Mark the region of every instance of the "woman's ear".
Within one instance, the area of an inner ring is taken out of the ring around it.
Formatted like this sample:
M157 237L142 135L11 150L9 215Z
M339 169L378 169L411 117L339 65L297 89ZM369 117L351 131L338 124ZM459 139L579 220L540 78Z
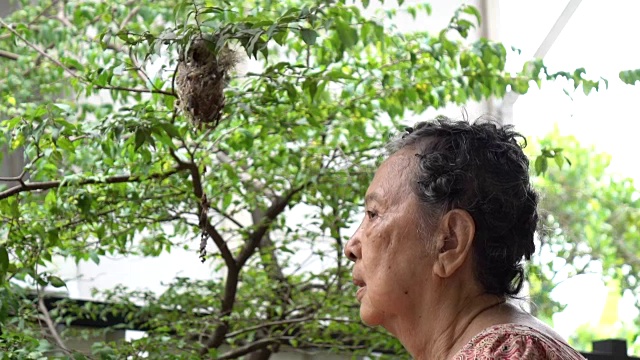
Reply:
M475 223L472 217L467 211L459 209L454 209L445 214L441 219L438 229L436 239L436 260L434 264L434 273L441 278L451 277L465 262L469 258L475 235Z

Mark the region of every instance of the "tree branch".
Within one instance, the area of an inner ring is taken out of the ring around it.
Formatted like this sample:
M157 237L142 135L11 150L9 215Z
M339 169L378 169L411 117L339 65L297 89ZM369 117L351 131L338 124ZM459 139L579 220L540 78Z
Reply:
M282 301L282 315L272 309L267 309L267 319L285 318L284 314L288 305L292 302L292 287L287 278L278 259L278 254L268 231L262 237L258 246L258 252L267 256L261 258L262 263L268 275L273 281L279 285L277 293ZM265 211L257 207L251 213L254 226L258 226L265 220ZM264 260L270 257L270 261Z
M131 10L122 22L119 27L119 31L121 31L125 29L125 28L128 24L137 14L141 8L139 7L141 6L137 6Z
M226 335L226 338L231 338L240 335L244 333L253 331L258 330L264 328L275 326L292 324L309 321L313 319L313 316L307 316L307 317L288 319L276 321L269 322L232 332Z
M219 249L227 267L231 270L235 270L236 266L237 266L234 260L233 255L227 245L225 240L221 235L208 220L204 225L204 230L211 238L214 242L217 248Z
M59 5L58 13L56 14L56 18L66 26L70 28L74 28L73 24L70 21L66 16L64 12L64 8L65 6L64 2L60 2Z
M0 25L6 28L13 34L25 43L25 44L33 49L41 55L45 57L61 68L73 77L82 80L82 78L73 71L65 66L58 60L47 54L44 50L40 49L37 45L33 44L30 42L1 19L0 20Z
M26 174L26 169L23 169L23 170L20 175L16 176L8 177L0 177L0 182L19 182L24 185L23 181Z
M307 184L302 185L293 189L284 197L276 197L273 201L272 205L268 208L261 223L250 236L246 244L238 256L236 261L240 269L255 251L255 250L259 245L262 238L266 233L269 227L279 214L281 214L294 196L305 188Z
M173 92L159 89L157 89L132 88L119 86L110 86L98 85L94 85L99 89L119 91L123 91L139 93L146 93L159 94L176 97L178 96Z
M213 335L200 351L201 356L207 355L208 349L219 347L222 343L229 328L229 323L227 316L232 312L236 297L239 278L239 274L240 268L234 258L224 239L217 230L210 222L208 218L208 211L209 205L203 190L201 176L198 165L193 162L187 162L183 160L172 150L171 155L180 166L186 167L190 170L192 181L194 195L201 201L198 203L199 223L199 227L213 240L220 252L224 260L227 267L227 274L221 307L220 314L223 319L221 324L216 329Z
M308 182L298 187L293 189L284 197L278 196L274 198L272 204L266 211L262 220L255 230L250 236L234 262L236 263L235 268L229 268L226 281L221 310L221 316L226 319L233 309L236 295L239 278L239 272L248 260L255 252L264 236L265 236L271 224L284 210L294 196L305 188L309 184ZM213 335L199 353L205 356L210 348L217 348L222 344L229 329L229 320L223 320L223 323L218 326ZM248 350L251 352L260 349L260 347ZM180 159L175 155L176 160Z
M241 229L245 226L233 217L220 209L214 206L210 206L210 208L217 212L217 213L225 218L230 221L239 228Z
M216 329L205 345L200 351L201 355L205 356L210 348L217 348L222 344L229 329L229 323L227 316L231 314L235 301L240 271L247 261L255 252L261 241L266 234L271 224L284 210L294 196L305 188L310 183L306 183L293 189L284 197L278 196L273 197L272 204L266 211L262 220L255 230L250 236L242 249L236 258L234 267L229 267L227 275L221 309L221 315L224 320ZM203 196L197 165L192 164L198 177L197 184L194 178L194 188L196 196ZM224 158L226 154L218 153L220 161L230 161L228 157ZM185 163L172 151L172 155L178 163ZM261 349L261 347L248 349L246 353ZM220 154L224 157L220 158Z
M192 181L193 193L200 201L198 205L198 212L200 216L199 226L208 236L212 238L215 244L219 250L230 272L231 271L236 269L236 263L233 256L224 239L214 226L209 222L207 214L209 205L203 190L201 175L198 167L195 163L182 160L172 149L170 154L178 164L178 166L189 170L191 175Z
M15 61L19 59L19 55L17 54L2 50L0 50L0 57Z
M65 186L81 186L93 184L112 184L144 181L148 179L164 179L185 169L177 166L177 168L165 173L154 174L146 177L133 175L125 175L110 177L102 180L94 179L87 179L79 182L55 181L36 182L26 183L10 188L0 193L0 200L4 199L22 192L39 191Z
M61 350L67 354L72 354L72 353L63 341L57 331L49 313L44 303L43 296L39 296L38 305L39 310L42 314L44 319L43 319L46 324L51 336L54 340L56 344Z

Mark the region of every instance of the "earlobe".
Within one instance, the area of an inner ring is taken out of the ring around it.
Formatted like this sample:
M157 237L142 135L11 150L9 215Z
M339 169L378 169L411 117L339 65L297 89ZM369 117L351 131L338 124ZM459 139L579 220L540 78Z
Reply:
M472 217L467 211L459 209L454 209L445 214L441 220L440 225L439 234L437 237L437 246L438 252L434 266L434 273L438 276L443 278L452 276L466 261L469 257L475 236L475 223Z

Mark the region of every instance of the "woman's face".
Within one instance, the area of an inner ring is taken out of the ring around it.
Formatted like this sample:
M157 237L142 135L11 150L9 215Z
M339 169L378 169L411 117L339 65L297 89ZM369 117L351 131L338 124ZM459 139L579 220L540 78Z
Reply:
M369 325L382 325L393 317L411 313L413 307L423 302L432 263L429 248L430 234L419 225L421 217L421 207L411 188L412 170L416 167L414 152L400 151L385 161L377 171L366 195L365 206L365 218L345 247L346 256L355 261L353 272L354 283L359 286L356 297L361 304L360 313L363 322Z

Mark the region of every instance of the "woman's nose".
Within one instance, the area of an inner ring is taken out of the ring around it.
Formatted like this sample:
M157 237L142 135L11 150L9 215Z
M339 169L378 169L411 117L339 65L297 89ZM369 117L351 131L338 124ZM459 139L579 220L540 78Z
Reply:
M358 232L356 230L356 232L349 240L346 245L344 249L345 254L348 259L355 262L359 257L360 259L361 251L361 245L360 241L356 236Z

